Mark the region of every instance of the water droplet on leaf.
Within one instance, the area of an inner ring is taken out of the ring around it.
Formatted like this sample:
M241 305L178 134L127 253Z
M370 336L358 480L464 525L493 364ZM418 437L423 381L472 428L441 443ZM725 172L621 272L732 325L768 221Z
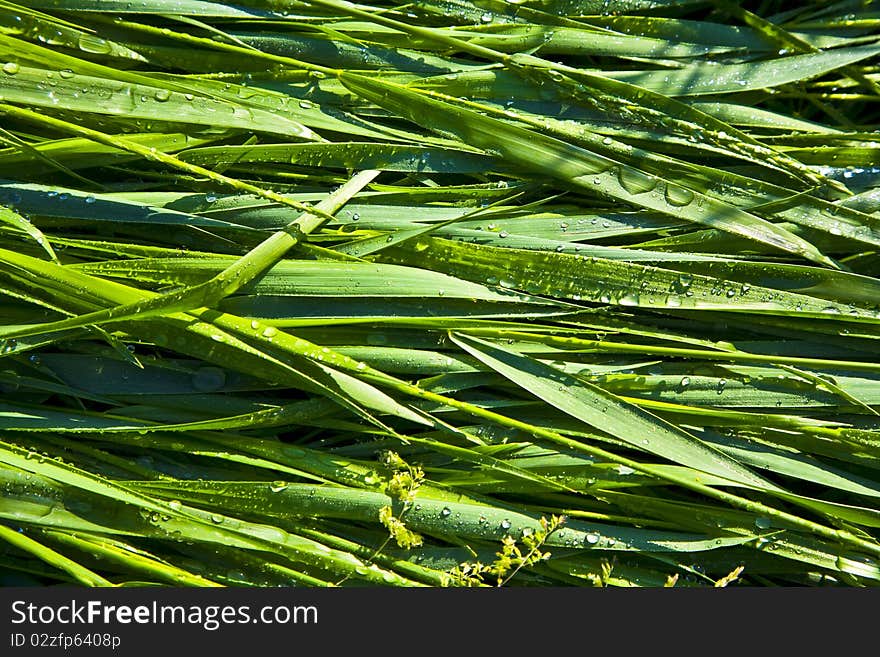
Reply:
M668 204L677 207L682 207L687 205L693 201L694 197L694 193L688 189L671 183L667 183L665 193L665 198Z

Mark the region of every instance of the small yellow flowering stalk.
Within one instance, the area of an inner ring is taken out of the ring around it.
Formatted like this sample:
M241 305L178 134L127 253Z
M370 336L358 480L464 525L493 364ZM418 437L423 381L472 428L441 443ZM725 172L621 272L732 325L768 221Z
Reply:
M407 528L402 519L407 510L411 507L417 491L424 479L424 472L421 467L408 465L396 452L387 451L382 454L380 459L383 465L393 472L385 487L385 492L402 503L402 508L399 515L395 516L392 507L388 504L379 509L379 519L383 526L389 531L390 537L394 539L399 547L410 549L421 546L423 542L423 537Z
M606 559L601 559L599 563L599 568L597 572L590 572L580 575L594 587L608 587L611 583L611 576L615 566L615 559L610 560ZM678 576L674 578L668 578L663 586L674 586Z
M447 580L445 586L466 587L479 587L484 585L483 575L489 567L479 561L477 562L463 562L449 571Z
M391 506L386 505L380 508L379 515L379 520L388 530L390 535L396 542L398 546L406 549L410 549L421 546L423 542L422 536L408 529L400 518L394 516Z
M533 566L549 559L552 554L541 550L547 539L564 524L566 517L553 515L549 521L544 517L540 518L541 529L534 531L524 531L522 538L522 548L517 544L517 540L508 534L503 538L501 550L495 554L497 558L490 566L477 562L467 562L460 564L450 571L451 584L459 586L478 586L484 584L487 579L494 578L496 586L502 586L508 583L521 569Z
M382 452L380 459L383 465L393 473L385 488L387 494L403 502L405 511L411 506L417 491L425 477L423 469L419 466L412 466L404 461L398 454L392 451Z

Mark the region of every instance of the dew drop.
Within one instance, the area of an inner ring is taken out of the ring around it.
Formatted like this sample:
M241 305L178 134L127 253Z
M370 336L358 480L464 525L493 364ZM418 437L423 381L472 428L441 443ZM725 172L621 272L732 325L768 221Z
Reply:
M599 535L595 533L588 533L586 536L586 542L591 545L594 545L598 543L600 539Z
M88 34L82 34L78 40L78 46L83 51L95 54L106 54L111 52L111 45L104 39Z
M694 198L694 193L687 188L669 183L667 183L665 191L665 198L668 204L677 207L685 206L691 203Z
M503 530L509 530L511 527L511 522L507 519L505 519L501 521L500 525Z
M658 181L655 177L633 168L625 167L621 167L618 173L618 179L622 187L628 192L632 194L637 194L649 192L655 188Z
M7 62L3 65L2 69L4 73L10 75L14 75L18 73L20 69L19 65L14 62Z
M452 512L450 508L448 507L444 507L441 511L440 513L441 517L446 518L450 516Z

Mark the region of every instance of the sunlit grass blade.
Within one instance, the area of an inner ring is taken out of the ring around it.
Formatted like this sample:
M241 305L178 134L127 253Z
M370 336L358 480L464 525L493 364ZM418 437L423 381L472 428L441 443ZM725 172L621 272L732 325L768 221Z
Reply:
M809 244L786 231L757 217L723 204L686 187L660 180L637 169L555 139L464 109L448 106L400 87L378 86L368 79L347 74L341 78L344 83L359 94L410 118L427 115L435 117L431 124L432 129L457 136L463 141L497 153L534 174L549 176L574 189L595 191L679 218L700 223L709 222L720 229L747 237L826 265L835 266L833 262Z
M741 6L726 1L426 0L403 6L324 0L301 3L171 1L0 0L0 560L0 585L260 587L444 586L607 587L876 586L880 580L880 283L880 174L877 12L857 1L793 7L777 0Z

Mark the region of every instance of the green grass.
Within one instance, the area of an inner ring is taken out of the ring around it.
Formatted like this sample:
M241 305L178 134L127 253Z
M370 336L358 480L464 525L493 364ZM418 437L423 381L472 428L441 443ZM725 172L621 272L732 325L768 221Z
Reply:
M880 145L880 18L860 2L698 2L687 0L490 0L359 5L337 0L238 2L0 1L0 583L101 586L873 586L880 582Z

